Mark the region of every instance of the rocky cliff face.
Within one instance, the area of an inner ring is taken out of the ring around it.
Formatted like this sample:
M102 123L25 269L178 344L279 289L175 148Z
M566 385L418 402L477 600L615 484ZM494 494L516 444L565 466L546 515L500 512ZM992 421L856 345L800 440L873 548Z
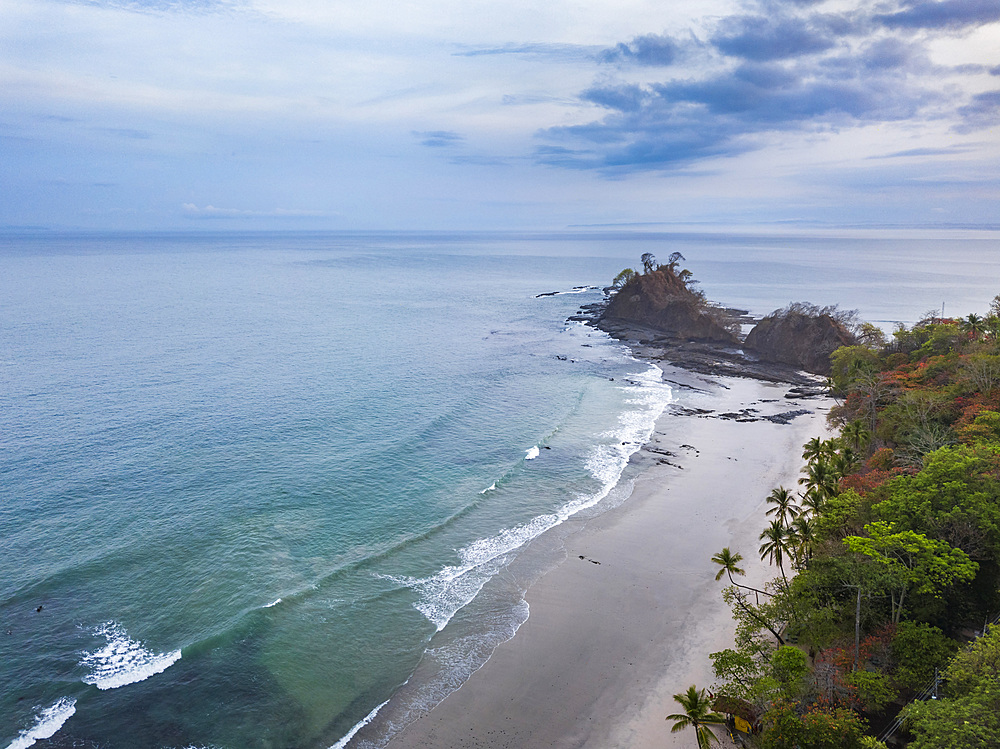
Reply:
M716 318L705 312L703 303L678 277L669 271L661 269L636 277L622 288L610 301L601 320L622 321L658 330L678 339L708 341L737 345L739 339Z
M856 340L843 324L828 314L812 314L796 311L782 310L765 317L748 333L743 348L764 360L783 363L815 374L826 375L830 373L830 354L841 346L855 344Z

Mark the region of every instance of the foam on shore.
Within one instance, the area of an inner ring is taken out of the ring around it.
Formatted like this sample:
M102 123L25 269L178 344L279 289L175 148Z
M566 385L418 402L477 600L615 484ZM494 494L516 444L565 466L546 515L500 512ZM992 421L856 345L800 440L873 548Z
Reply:
M717 382L676 372L673 377L700 385L685 392L685 405L703 407L661 419L652 447L684 450L683 468L655 460L635 480L631 499L623 506L598 516L564 541L566 559L533 584L526 595L532 614L516 636L498 647L486 663L443 702L443 695L413 722L386 726L375 746L400 747L487 744L500 735L511 745L537 749L571 740L582 749L627 746L637 749L683 746L690 737L671 735L662 718L675 707L672 695L689 684L710 685L712 677L708 654L730 645L733 625L730 611L720 597L709 556L724 545L753 558L766 495L774 486L796 480L802 443L825 430L821 413L828 403L787 424L763 420L745 423L716 416L750 406L767 412L781 410L781 385L737 378ZM612 444L606 442L593 458L592 472L609 480L620 477ZM763 565L747 564L751 584L762 584L772 571ZM644 445L652 435L643 435L636 420L636 442Z
M633 376L632 384L620 386L628 395L626 403L631 407L620 415L618 427L600 435L601 442L594 446L586 462L586 468L599 484L598 491L581 494L550 513L537 516L529 521L502 530L492 536L476 540L459 550L459 564L446 566L434 575L425 578L393 577L395 581L419 591L421 596L413 606L441 631L456 613L474 600L488 581L508 564L516 552L534 538L605 499L616 485L630 458L652 435L656 422L673 398L673 392L670 386L662 382L662 371L654 365L648 364L645 370ZM536 458L540 451L537 445L528 450L526 461Z
M367 716L360 721L343 737L330 747L330 749L344 749L357 732L367 725L376 717L378 713L388 702L388 699L373 709Z

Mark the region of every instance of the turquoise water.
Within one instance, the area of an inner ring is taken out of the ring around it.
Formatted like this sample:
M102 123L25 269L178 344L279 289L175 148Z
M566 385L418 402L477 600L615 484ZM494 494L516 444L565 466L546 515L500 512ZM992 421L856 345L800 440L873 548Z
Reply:
M945 300L956 315L982 311L995 293L998 257L992 239L867 242L694 236L337 235L61 235L0 238L0 747L338 747L381 706L398 721L410 710L391 702L405 683L412 710L424 709L455 687L524 621L523 584L505 573L530 540L579 512L598 511L673 394L656 372L598 331L565 321L580 305L601 299L599 287L645 252L683 251L709 295L763 314L796 298L859 308L868 320L911 320Z

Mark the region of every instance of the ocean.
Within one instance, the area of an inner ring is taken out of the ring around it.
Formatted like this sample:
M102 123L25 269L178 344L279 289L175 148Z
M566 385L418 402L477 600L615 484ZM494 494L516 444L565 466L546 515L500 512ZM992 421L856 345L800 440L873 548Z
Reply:
M548 563L543 540L572 518L589 517L627 499L633 469L628 464L669 404L684 402L653 367L598 330L566 319L602 297L601 287L643 254L681 252L709 298L762 315L793 300L842 306L887 329L945 305L947 315L982 314L999 289L1000 247L994 235L946 233L934 236L672 234L583 231L558 234L8 234L0 243L0 747L321 748L350 746L357 728L377 717L382 739L459 686L530 615L522 594Z

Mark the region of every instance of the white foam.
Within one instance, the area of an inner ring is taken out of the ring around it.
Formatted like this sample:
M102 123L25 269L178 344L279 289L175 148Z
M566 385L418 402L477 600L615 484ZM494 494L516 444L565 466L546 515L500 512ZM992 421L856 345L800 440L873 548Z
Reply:
M35 719L35 724L31 727L22 731L16 739L6 749L26 749L34 744L38 740L51 738L76 711L76 700L68 697L63 697L55 703L47 708L42 709Z
M273 607L282 602L282 598L278 598L269 604L267 604L262 608L269 608Z
M514 552L534 538L578 513L595 505L608 496L618 482L629 459L652 435L656 421L672 398L672 389L662 381L662 372L653 364L645 371L633 376L637 384L622 387L629 395L627 403L634 407L620 414L618 427L601 435L605 442L595 446L586 463L587 468L600 485L598 490L589 494L580 494L552 513L539 516L528 522L503 530L491 537L479 539L459 550L460 563L445 567L435 575L427 578L393 577L394 581L420 591L421 597L413 606L441 631L457 612L473 601L487 582L509 562ZM526 459L537 457L540 449L536 446L527 451Z
M142 681L165 670L182 657L180 650L157 654L145 648L141 643L129 638L125 630L114 621L106 623L95 630L95 634L104 636L108 642L104 647L90 653L85 653L81 663L91 669L90 673L82 679L86 683L95 685L102 690L111 689Z
M491 491L495 491L497 489L496 482L494 482L488 487L479 492L481 494L485 494Z
M525 460L532 460L538 457L540 453L540 448L536 445L526 451L526 455Z
M343 749L360 729L367 725L375 718L377 714L388 702L388 699L375 708L363 719L358 723L343 737L333 745L329 749Z
M421 597L413 606L441 631L456 613L473 600L489 580L503 568L510 558L510 554L541 533L560 522L559 515L543 515L521 525L502 530L495 536L479 539L459 550L460 564L447 566L433 576L425 578L393 577L394 581L420 591Z
M554 292L553 296L554 295L579 294L599 289L597 286L588 285L590 286L580 286L574 287L570 290Z

